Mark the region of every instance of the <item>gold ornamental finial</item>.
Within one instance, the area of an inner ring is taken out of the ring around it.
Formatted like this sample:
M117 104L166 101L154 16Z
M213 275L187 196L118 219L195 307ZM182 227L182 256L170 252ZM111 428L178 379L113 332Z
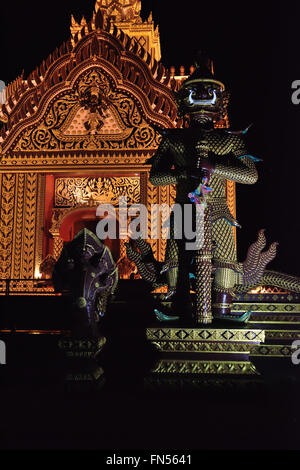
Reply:
M96 0L95 7L96 14L100 8L104 17L109 18L114 22L128 22L126 21L140 22L141 20L140 16L141 6L141 0L114 0L110 1L106 0Z
M90 22L91 30L104 29L113 33L115 27L121 30L132 39L133 39L151 55L151 68L155 60L158 62L161 58L161 52L159 28L157 24L155 27L151 11L147 20L143 21L140 15L141 11L141 0L95 0L95 6L92 18ZM84 31L85 35L89 34L90 28L84 16L79 22L72 15L70 28L72 37L72 45L75 46L75 35L77 40L81 40L83 36L82 31Z
M75 19L73 13L71 16L71 23L70 30L73 38L77 32L78 34L82 29L83 27L87 27L87 23L85 17L83 16L80 23L78 23Z
M75 27L79 25L78 24L75 19L73 14L71 14L71 24L74 28L75 25Z

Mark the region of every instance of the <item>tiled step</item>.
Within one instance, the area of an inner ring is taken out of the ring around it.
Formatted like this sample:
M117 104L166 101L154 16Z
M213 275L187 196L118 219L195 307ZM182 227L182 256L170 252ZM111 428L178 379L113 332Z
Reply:
M146 333L147 340L156 348L160 355L158 360L152 371L153 374L190 374L194 375L205 374L219 374L248 375L258 374L254 366L249 359L251 350L255 345L259 345L264 342L264 332L259 329L253 329L246 327L236 329L228 328L218 328L210 326L199 328L165 327L157 327L147 328Z

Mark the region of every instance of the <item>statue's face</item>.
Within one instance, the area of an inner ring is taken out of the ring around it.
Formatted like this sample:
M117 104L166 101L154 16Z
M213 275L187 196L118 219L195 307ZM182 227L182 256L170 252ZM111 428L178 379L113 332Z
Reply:
M218 119L222 113L224 105L223 101L224 95L224 87L222 83L216 81L203 79L188 83L182 87L178 94L177 100L179 106L185 114L189 114L192 118L201 115L205 115L213 119Z

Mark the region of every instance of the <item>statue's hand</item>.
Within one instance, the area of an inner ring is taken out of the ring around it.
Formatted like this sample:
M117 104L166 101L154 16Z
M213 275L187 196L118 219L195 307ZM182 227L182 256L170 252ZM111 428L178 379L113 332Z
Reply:
M200 180L205 176L204 171L201 169L203 168L186 168L188 169L184 170L187 176L185 177L190 178L191 178L195 179Z
M190 173L190 169L188 168L178 168L180 169L173 170L173 171L176 176L177 180L182 181L184 181L191 177Z
M186 175L185 178L191 178L196 179L200 181L205 177L209 180L215 169L215 158L213 154L212 154L208 156L210 157L200 157L200 159L198 167L187 167L187 168L183 170L185 171L181 170L181 173Z
M202 158L200 162L200 167L204 175L208 180L209 181L215 169L215 161L213 157L208 157L210 158Z
M176 176L178 180L186 180L191 178L196 180L201 181L203 177L205 177L209 180L215 168L215 164L213 159L211 158L202 158L200 162L200 164L199 168L194 168L190 167L182 168L174 170L173 171Z

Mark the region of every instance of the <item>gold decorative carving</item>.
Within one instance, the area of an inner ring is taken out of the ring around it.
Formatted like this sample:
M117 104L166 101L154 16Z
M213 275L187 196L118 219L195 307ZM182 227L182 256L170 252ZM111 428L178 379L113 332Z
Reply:
M36 221L37 199L38 179L38 175L35 173L28 173L26 176L25 195L24 216L24 228L22 258L22 277L30 279L34 278L35 264L35 237Z
M11 275L12 253L13 245L13 230L14 212L15 190L16 175L8 173L2 175L1 188L1 203L0 226L0 278L9 278Z
M157 148L161 136L145 120L142 109L131 96L117 90L113 81L98 69L91 69L80 76L74 86L74 91L63 91L51 105L43 120L38 127L28 128L14 146L14 152L20 151L45 150L105 150L138 149ZM84 123L84 130L82 135L66 134L66 130L70 130L71 123L80 109L84 109L89 112ZM105 121L110 115L118 124L118 128L122 132L102 134L105 127Z
M63 208L54 208L53 210L52 217L51 226L49 231L53 237L57 237L56 238L60 236L60 228L63 221L67 216L71 214L75 211L80 210L83 208L89 209L93 208L95 211L95 216L96 218L96 213L97 205L92 200L90 203L86 204L79 204L75 206Z
M61 295L54 293L54 289L50 280L31 280L11 280L9 283L9 295ZM5 282L0 282L0 293L5 292L6 288Z
M147 190L147 200L148 222L148 237L149 237L148 241L152 248L154 256L158 261L163 261L164 253L160 251L159 240L151 239L151 227L155 234L158 228L157 223L157 217L153 217L153 220L151 220L151 208L153 204L158 204L159 200L159 188L151 184L148 179Z
M278 325L279 324L300 325L300 315L284 315L278 314L278 313L274 315L268 314L258 314L252 313L251 316L251 321L248 322L248 324L259 325L274 323Z
M92 201L95 203L108 202L114 205L118 205L120 196L127 196L127 203L132 204L140 202L140 177L85 177L83 178L57 178L55 181L55 206L60 207L73 206L79 204L84 204Z
M172 359L174 360L160 360L152 371L153 373L174 374L223 374L246 375L258 374L258 372L253 364L247 361L222 361L178 360Z
M24 198L25 178L25 174L16 174L16 189L17 187L16 196L16 200L14 224L14 241L13 260L12 258L13 266L13 278L17 279L20 277L21 271L22 248L23 232L23 214Z
M222 342L180 341L152 341L151 344L153 344L159 351L164 352L201 353L227 353L242 354L247 355L250 351L253 346L248 343L230 342Z
M120 280L121 279L130 279L130 278L133 274L136 278L137 274L137 268L134 262L130 261L126 256L121 256L117 263L118 271ZM120 251L121 251L123 243L122 244L123 240L121 240L120 243Z
M236 220L236 184L234 181L228 180L226 182L226 198L228 207L231 213ZM236 227L232 227L235 243L237 243L237 238Z
M249 294L290 294L290 291L276 286L259 286L249 291Z
M1 161L0 173L5 173L9 171L21 170L22 172L27 171L38 171L42 172L46 171L59 172L63 167L66 171L93 168L95 167L107 170L108 166L116 167L120 167L128 169L129 166L136 171L142 165L151 157L152 153L147 151L143 152L137 151L107 151L109 150L102 151L100 156L96 148L94 151L74 152L63 151L61 152L50 152L26 153L22 153L5 155Z
M285 345L262 345L253 347L250 356L257 357L276 357L287 358L290 360L294 350L292 349L291 345L287 344L283 344Z
M281 313L300 314L300 303L292 303L288 302L284 303L275 303L255 302L250 303L242 302L244 303L234 302L232 310L236 312L242 312L250 310L253 312L273 313L274 315L276 312Z
M35 238L36 236L35 249L35 273L34 277L40 276L40 272L39 267L43 259L43 246L44 224L44 220L45 198L45 193L46 179L44 174L38 174L38 192L37 196L36 217L36 231Z
M167 240L168 232L168 228L163 226L168 219L170 214L170 200L169 196L170 192L170 186L159 186L159 205L162 206L162 210L160 214L159 220L160 226L159 247L160 259L164 259L162 254L166 252Z
M292 341L296 339L300 339L300 330L280 330L276 329L278 330L266 330L266 339L267 341L272 340L277 340Z
M57 236L55 236L54 239L53 256L55 260L58 260L59 257L63 248L63 240L61 237Z
M91 38L84 37L80 46L75 37L77 51L72 52L64 45L58 53L53 53L36 73L29 76L27 81L20 79L10 95L14 106L10 109L8 130L0 135L2 154L0 169L0 278L28 278L13 287L24 292L34 289L38 291L38 285L30 283L42 259L45 196L45 174L59 172L65 175L95 175L91 180L100 183L97 174L116 176L115 181L121 181L121 175L144 171L142 186L146 191L141 191L135 183L127 187L126 193L130 203L140 202L147 203L147 171L143 165L156 149L161 137L152 124L162 127L174 127L176 123L176 110L171 93L164 81L165 69L156 63L158 32L153 30L153 23L150 19L143 25L139 24L132 34L140 40L140 46L146 41L154 56L143 59L144 52L132 43L129 50L123 47L128 42L118 39L114 30L111 38L108 31L97 31ZM54 252L58 258L63 242L56 230L67 212L54 214L53 222ZM112 201L116 201L118 184L114 184L114 188L104 195ZM97 201L102 201L102 190L92 187L90 191ZM156 252L162 259L163 253L156 242ZM81 203L84 208L87 200L84 195ZM120 252L125 255L123 244ZM21 85L23 91L16 93ZM92 30L97 26L94 20ZM86 29L86 37L91 31Z
M38 173L18 174L8 174L2 174L1 195L0 238L0 278L25 278L32 279L35 275L35 260L41 257L41 248L42 238L40 232L42 225L42 214L41 212L44 202L42 187L40 185L38 190ZM37 198L38 191L40 196L39 207L38 211Z
M221 342L228 341L232 342L236 341L241 342L257 343L264 342L265 336L264 331L260 329L219 329L209 328L205 329L193 328L148 328L146 331L147 339L155 341L159 340L162 341L216 341Z

